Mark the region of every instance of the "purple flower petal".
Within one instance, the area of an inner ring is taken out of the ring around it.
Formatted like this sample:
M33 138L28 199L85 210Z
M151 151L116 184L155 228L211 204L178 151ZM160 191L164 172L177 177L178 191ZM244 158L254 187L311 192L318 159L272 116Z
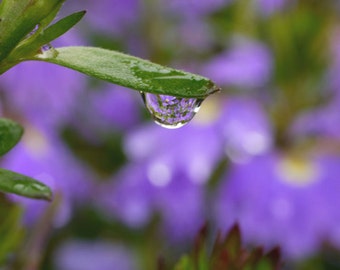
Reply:
M259 43L247 40L241 40L232 45L230 50L226 51L212 59L206 66L203 71L204 74L220 85L230 85L245 88L255 88L263 86L269 80L272 69L272 58L271 54L264 44Z
M133 256L132 252L123 246L122 246L108 242L104 242L98 241L92 242L80 240L70 240L63 243L57 250L55 256L55 264L58 269L69 270L93 270L97 269L104 270L110 270L114 269L125 270L133 270L137 269L136 263Z
M264 156L253 158L249 163L234 165L226 177L218 193L216 212L218 225L222 228L228 228L237 220L240 224L244 235L247 241L271 247L279 244L284 254L292 258L300 258L317 251L325 240L329 240L329 231L339 225L340 220L335 205L339 204L339 198L338 193L340 186L338 179L340 175L339 167L340 161L337 157L319 156L312 158L302 159L274 154L269 154Z

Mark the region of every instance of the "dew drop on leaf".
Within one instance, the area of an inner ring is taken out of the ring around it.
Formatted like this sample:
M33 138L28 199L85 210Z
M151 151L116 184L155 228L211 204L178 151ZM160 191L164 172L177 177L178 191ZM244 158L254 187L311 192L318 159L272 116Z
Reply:
M26 189L25 185L20 183L19 184L15 184L13 187L14 190L18 192L21 192Z
M43 58L55 58L58 54L57 50L50 44L48 44L50 43L46 44L42 46L41 46L40 50L41 52L38 56L38 57Z
M161 126L167 128L172 129L179 128L190 122L195 115L199 110L203 99L191 98L183 98L166 95L148 93L140 92L142 96L145 105L148 110L151 114L155 122Z

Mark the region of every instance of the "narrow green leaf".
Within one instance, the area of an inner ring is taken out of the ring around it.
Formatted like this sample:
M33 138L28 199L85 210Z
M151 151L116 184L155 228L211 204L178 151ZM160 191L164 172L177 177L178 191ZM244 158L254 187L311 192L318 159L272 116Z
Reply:
M52 193L49 187L38 181L26 176L10 171L4 169L0 169L0 191L7 193L11 193L19 195L26 197L38 199L51 200L52 198Z
M207 78L201 76L159 65L146 60L114 51L99 48L89 47L64 47L56 49L59 54L40 54L35 56L32 60L37 60L49 62L70 68L91 76L113 83L141 91L158 94L170 95L180 97L204 98L220 89Z
M5 154L6 153L16 145L20 139L23 133L23 128L18 124L8 119L2 118L0 118L0 156Z
M240 229L238 225L234 225L230 230L224 241L223 246L223 248L227 251L229 255L233 260L237 258L241 251L241 236Z
M87 11L80 11L67 16L63 18L54 24L45 29L39 37L38 39L41 43L41 45L48 43L57 38L65 33L69 30L82 19L86 12Z

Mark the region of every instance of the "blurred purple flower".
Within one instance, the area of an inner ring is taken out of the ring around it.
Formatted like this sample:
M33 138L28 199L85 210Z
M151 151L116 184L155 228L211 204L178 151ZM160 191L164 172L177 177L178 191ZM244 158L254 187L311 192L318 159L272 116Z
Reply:
M190 124L180 129L171 131L159 127L153 124L146 125L127 135L124 145L125 152L130 162L119 174L115 176L112 183L103 187L102 205L107 212L112 214L131 226L138 227L145 225L149 221L153 214L158 212L162 217L163 227L172 239L183 239L194 236L206 217L205 184L214 170L217 163L227 154L235 160L244 162L252 156L262 154L270 149L272 141L271 127L259 105L254 100L231 98L229 100L217 102L214 98L209 98L203 104L202 110Z
M200 19L194 18L196 19L187 19L182 22L179 28L180 39L186 46L199 52L205 49L211 48L213 40L212 30L209 24L204 21ZM176 30L178 36L178 27Z
M188 16L203 16L213 12L224 6L228 5L229 3L233 1L234 0L213 0L209 1L203 0L185 0L187 1L177 0L167 1L165 0L163 4L167 7L166 8L175 14L179 14L187 17Z
M128 135L125 142L125 151L129 159L134 162L143 162L147 161L151 163L157 160L165 160L170 166L184 171L189 175L192 182L197 183L204 183L207 179L216 163L223 153L221 135L216 130L214 121L208 125L199 125L201 123L193 122L188 125L179 129L170 131L160 127L155 126L154 124L148 125ZM205 143L201 144L203 140Z
M220 228L227 229L235 222L239 222L246 241L270 247L280 245L284 254L291 258L299 258L310 255L318 249L325 240L332 241L333 237L332 233L339 232L340 220L337 207L339 200L340 183L338 180L340 176L340 161L338 157L320 155L313 157L305 158L281 155L273 153L259 157L255 157L245 164L234 164L226 176L217 194L216 209L216 215L217 223Z
M259 11L262 15L267 16L272 15L272 14L281 10L287 5L289 1L285 0L255 0L255 4L256 4ZM289 4L293 4L291 3L295 1L291 1L291 0Z
M295 137L317 136L321 138L331 138L336 139L340 138L340 122L339 105L339 101L335 99L329 104L323 107L308 111L303 113L297 117L292 125L290 132Z
M70 218L74 203L78 201L84 201L89 196L92 189L92 173L87 170L79 161L75 159L63 143L54 135L35 128L26 126L25 129L25 134L21 142L9 153L5 157L2 163L2 167L30 176L47 184L51 187L54 193L61 193L62 197L62 202L54 223L57 226L61 226ZM47 203L35 200L22 198L17 196L10 196L15 200L22 203L26 207L25 219L28 224L33 223L39 217L46 207Z
M265 45L258 42L241 39L237 39L236 41L230 49L215 57L207 64L203 70L204 74L220 85L230 85L245 88L255 88L263 86L269 80L272 70L272 57L270 51L265 46Z
M150 222L153 215L159 213L162 218L162 226L166 235L169 240L185 240L193 237L204 221L204 199L202 186L193 183L185 173L179 171L165 163L159 160L149 164L140 164L127 166L115 178L113 183L109 186L104 186L100 203L106 215L118 217L123 222L131 227L140 227L144 226Z
M83 91L86 81L85 76L63 67L41 62L25 62L16 66L1 76L0 83L0 88L5 106L5 111L23 118L28 121L42 127L56 128L65 123L71 114L72 108L76 104L79 93ZM73 32L67 34L54 43L59 45L62 44L75 45L81 43L81 39Z
M131 162L119 174L115 176L112 183L103 187L104 193L101 197L104 210L118 217L130 226L138 227L147 224L153 214L160 213L162 219L163 227L172 240L182 240L193 237L203 223L205 216L205 210L204 185L212 172L216 163L223 154L218 132L217 134L212 126L202 126L194 124L177 130L170 131L152 124L131 133L126 139L125 145L126 153Z
M321 106L304 111L299 115L296 118L291 128L291 134L294 136L317 136L321 138L323 137L329 139L340 139L340 115L339 111L340 103L340 81L339 77L340 67L340 37L339 39L340 29L336 29L331 33L330 48L329 50L331 62L328 68L327 75L325 80L327 83L326 87L322 89L324 96L329 98Z
M87 13L83 21L88 23L91 29L97 32L103 32L117 34L117 35L126 33L127 29L133 29L138 21L140 17L141 7L140 1L136 0L126 0L122 1L118 0L101 0L99 1L85 0L81 2L81 9L87 10ZM73 10L76 8L79 9L79 3L75 1L69 4L71 5L66 9Z
M63 243L56 251L54 257L54 263L57 269L70 270L111 270L115 269L124 270L133 270L138 269L132 252L123 246L108 242L96 241L93 242L80 240L70 240Z
M123 88L123 87L105 84L104 87L97 89L89 89L88 91L84 91L79 97L78 102L75 106L73 115L70 118L70 123L84 136L92 141L98 140L103 135L117 131L121 132L126 131L137 125L140 121L140 111L142 100L138 92Z
M130 165L122 169L114 178L112 183L104 185L99 200L100 207L103 207L104 213L107 217L115 216L130 227L141 227L147 224L151 217L154 210L153 199L153 189L149 182L143 179L144 174L144 166Z
M225 151L226 155L234 162L245 162L254 155L260 155L270 150L273 146L273 132L268 119L264 110L259 103L252 99L246 98L230 98L225 102L223 104L223 108L221 113L222 117L218 124L224 137Z

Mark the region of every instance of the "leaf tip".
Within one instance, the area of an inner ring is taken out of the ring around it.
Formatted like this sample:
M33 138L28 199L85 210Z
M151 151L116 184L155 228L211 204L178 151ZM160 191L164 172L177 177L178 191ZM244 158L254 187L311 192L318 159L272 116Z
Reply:
M48 195L47 193L46 196L43 198L41 198L49 202L52 202L54 198L53 192L49 189Z

